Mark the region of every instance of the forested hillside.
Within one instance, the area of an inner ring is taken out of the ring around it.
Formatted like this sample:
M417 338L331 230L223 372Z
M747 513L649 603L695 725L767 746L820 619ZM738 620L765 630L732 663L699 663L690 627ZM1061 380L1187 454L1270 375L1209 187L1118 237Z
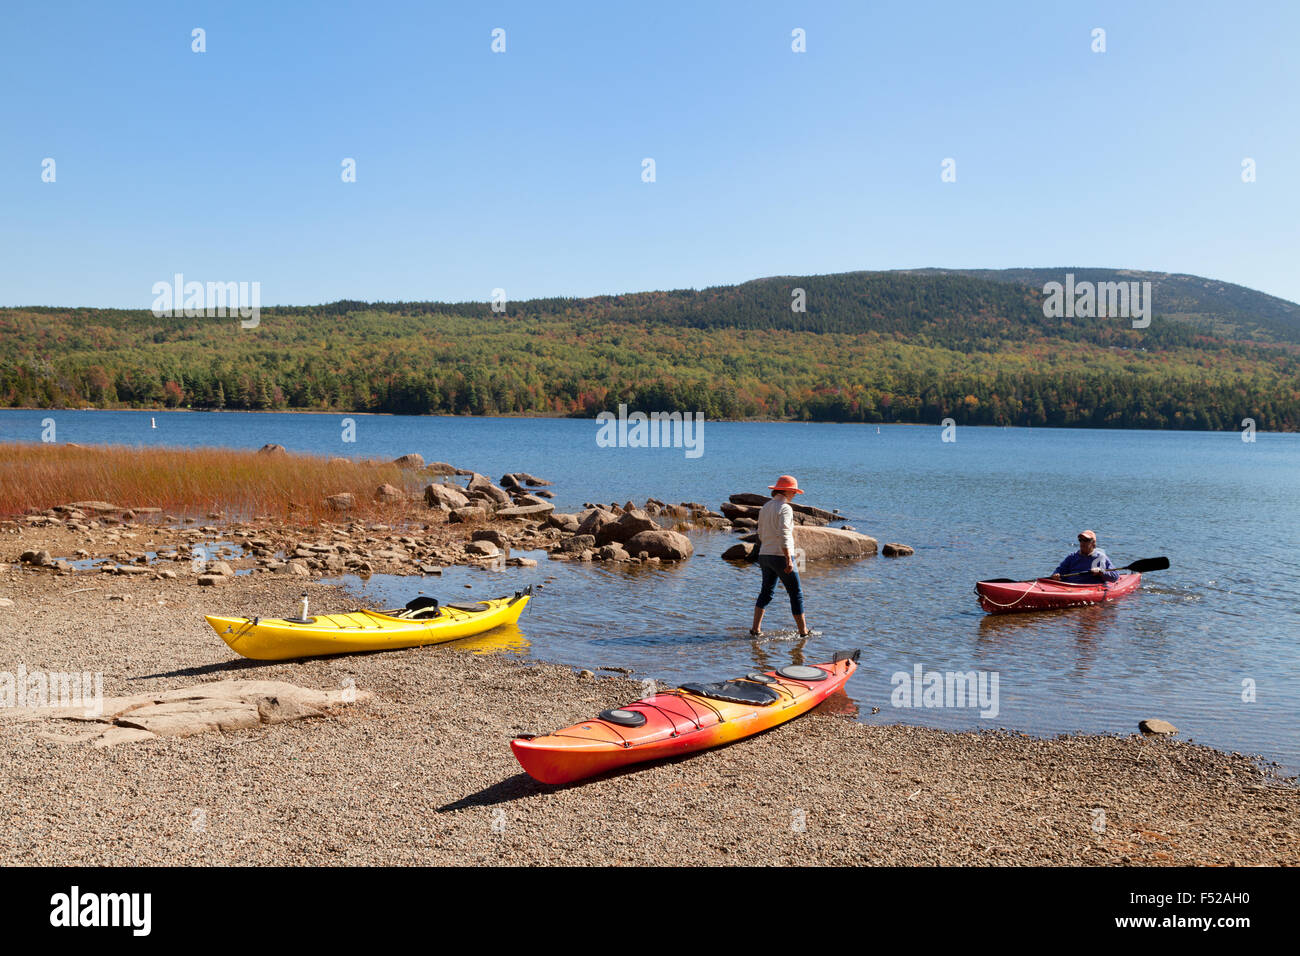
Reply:
M1167 277L1149 328L1133 329L1128 319L1045 318L1039 274L1060 280L1064 272L1028 270L1017 280L924 270L763 279L731 287L511 303L502 315L483 303L337 303L316 307L263 309L258 327L242 330L237 318L157 318L147 311L42 308L0 309L0 404L14 406L169 407L362 411L413 413L591 415L622 403L645 410L703 411L708 417L885 422L937 422L949 416L961 424L1235 429L1249 416L1264 430L1300 429L1300 347L1289 323L1293 304L1234 286L1185 276ZM806 311L791 311L794 289L803 289ZM1177 312L1160 312L1166 298Z
M1061 282L1065 273L1072 273L1077 281L1150 281L1157 312L1167 319L1203 324L1225 335L1262 341L1283 341L1300 344L1300 305L1235 284L1193 275L1110 269L1059 267L1050 269L962 270L919 270L917 274L962 275L1033 287L1040 290L1049 281Z

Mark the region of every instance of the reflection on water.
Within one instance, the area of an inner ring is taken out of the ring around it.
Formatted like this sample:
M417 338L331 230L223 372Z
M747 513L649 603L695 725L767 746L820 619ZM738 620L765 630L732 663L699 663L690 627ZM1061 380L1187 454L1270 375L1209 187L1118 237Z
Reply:
M818 713L857 719L860 713L860 707L852 698L842 691L837 691L825 699L818 707Z
M507 624L496 628L483 634L453 642L456 648L474 654L483 654L502 653L526 657L532 645L517 624Z

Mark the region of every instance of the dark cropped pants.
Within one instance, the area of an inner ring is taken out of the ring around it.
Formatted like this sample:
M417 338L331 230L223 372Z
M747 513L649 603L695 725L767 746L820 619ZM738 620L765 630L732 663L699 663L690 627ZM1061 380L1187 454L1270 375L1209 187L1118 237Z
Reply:
M800 616L803 612L803 599L798 572L792 569L788 574L785 570L786 558L782 555L760 555L758 560L762 574L762 583L756 606L760 608L766 608L773 598L776 582L779 578L789 597L792 614Z

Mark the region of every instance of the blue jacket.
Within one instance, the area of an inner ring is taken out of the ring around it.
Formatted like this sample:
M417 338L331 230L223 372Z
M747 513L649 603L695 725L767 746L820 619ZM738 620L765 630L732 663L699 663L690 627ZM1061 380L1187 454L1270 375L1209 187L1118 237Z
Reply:
M1103 576L1105 580L1113 582L1118 579L1118 572L1113 570L1113 566L1105 552L1095 547L1091 554L1086 557L1077 551L1066 557L1059 565L1054 573L1061 575L1064 582L1071 583L1097 583L1097 577L1090 573L1095 567L1106 572Z

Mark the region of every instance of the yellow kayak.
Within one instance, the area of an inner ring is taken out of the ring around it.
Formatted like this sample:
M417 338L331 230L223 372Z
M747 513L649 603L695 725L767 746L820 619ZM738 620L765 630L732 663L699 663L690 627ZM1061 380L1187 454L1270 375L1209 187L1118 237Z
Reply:
M531 598L531 585L515 594L472 604L439 605L430 598L418 598L403 609L381 611L359 610L335 614L321 614L305 619L238 618L206 616L206 620L234 651L247 659L274 660L404 648L449 641L480 634L499 626L516 622Z

